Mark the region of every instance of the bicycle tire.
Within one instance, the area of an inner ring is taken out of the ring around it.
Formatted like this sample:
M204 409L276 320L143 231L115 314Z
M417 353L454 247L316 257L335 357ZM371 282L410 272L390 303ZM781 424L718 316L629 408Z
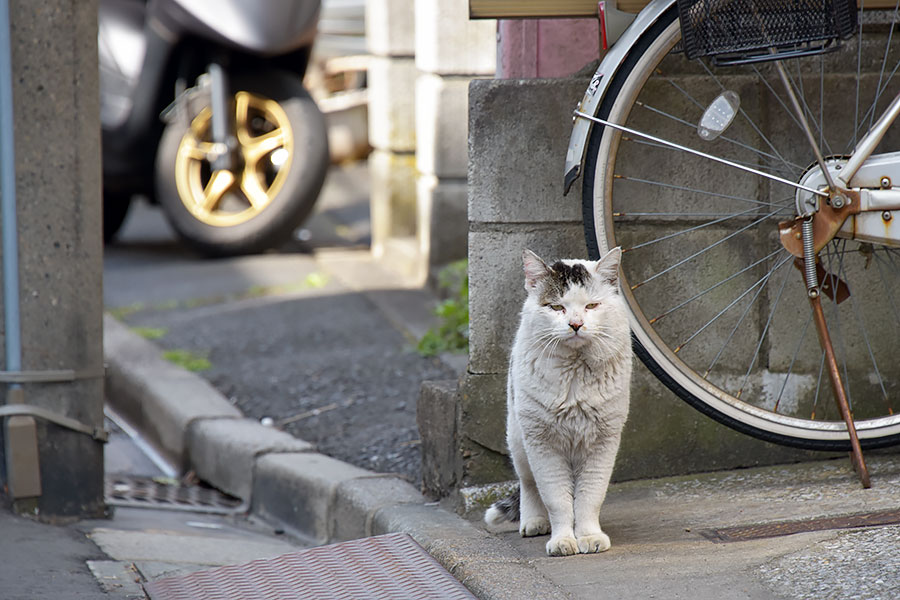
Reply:
M623 246L622 287L630 308L635 351L652 373L679 397L704 414L736 430L770 442L812 450L849 450L849 437L817 360L821 352L809 315L802 275L791 267L777 237L777 222L793 216L793 189L785 202L783 189L757 176L742 174L722 181L720 167L701 164L702 158L680 155L673 162L670 150L595 123L587 146L583 184L583 211L588 254L595 260L611 247ZM701 141L690 128L724 83L740 87L747 107L721 138L702 149L732 159L746 150L747 139L772 146L751 155L764 171L777 162L772 154L807 173L813 163L808 144L773 117L777 93L770 79L771 66L730 67L720 75L676 52L680 33L674 5L643 33L615 73L597 111L600 118L695 148ZM900 396L900 363L892 340L900 339L900 313L892 294L900 295L900 255L896 248L836 239L821 254L831 282L836 283L838 273L851 292L849 300L839 305L823 298L863 448L878 448L900 443L900 415L894 416L891 402ZM842 52L794 61L795 87L801 88L814 69L838 79L856 43L850 42ZM881 274L884 294L876 305L869 262L883 273L886 263L896 271L888 282ZM825 116L833 108L821 93L819 140L831 143ZM890 318L875 340L872 319L881 307ZM883 83L888 99L900 89L900 76ZM756 131L750 115L768 118L767 131ZM891 133L883 143L900 148L900 136ZM683 108L691 118L676 116L674 110ZM733 208L750 200L750 211ZM869 85L869 74L856 79ZM802 329L799 342L791 331ZM804 97L811 118L816 114Z

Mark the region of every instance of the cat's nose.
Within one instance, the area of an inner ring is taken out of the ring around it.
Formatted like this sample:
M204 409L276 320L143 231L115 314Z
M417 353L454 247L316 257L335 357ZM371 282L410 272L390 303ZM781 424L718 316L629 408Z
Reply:
M569 325L576 333L583 325L583 323L579 322L570 322Z

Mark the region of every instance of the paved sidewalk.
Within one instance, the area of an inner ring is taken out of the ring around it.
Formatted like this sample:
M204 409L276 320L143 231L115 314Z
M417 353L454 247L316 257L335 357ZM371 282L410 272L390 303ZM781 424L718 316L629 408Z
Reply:
M158 349L117 322L107 320L106 344L113 397L132 402L146 418L151 417L161 443L205 480L248 501L253 513L270 523L277 523L308 543L319 544L391 532L407 532L481 599L621 597L625 598L749 598L838 598L891 599L900 596L900 526L820 531L731 543L709 541L712 529L822 518L900 509L900 460L893 455L869 456L874 488L862 490L847 460L842 460L625 483L613 486L601 517L613 541L613 548L605 554L550 559L544 553L545 538L521 539L515 531L487 532L479 522L480 509L463 518L427 501L412 484L399 477L375 473L325 456L281 432L235 414L233 405L207 383L158 359ZM367 294L365 280L377 282L378 295L385 293L384 279L362 254L320 256L320 265L342 281L356 281L356 293ZM387 311L386 319L397 306L369 297L370 311Z
M900 526L818 531L728 543L712 541L717 530L736 526L791 522L900 509L900 460L893 454L870 455L873 489L862 490L847 459L623 483L612 487L601 517L614 546L604 554L549 559L544 553L545 538L522 539L510 528L489 532L480 524L480 508L462 518L421 496L415 486L400 477L372 472L318 453L310 444L243 416L208 382L161 359L157 347L114 320L107 319L105 336L111 400L122 413L132 411L155 424L142 430L159 448L220 489L241 497L250 509L251 520L118 508L116 519L58 527L39 524L0 512L4 541L0 543L0 573L6 598L141 598L140 581L287 552L300 548L391 532L406 532L479 598L511 600L557 598L814 599L827 598L892 599L900 597ZM125 460L122 470L152 472L155 467L112 444L107 455ZM369 305L372 311L396 309L373 300ZM340 268L349 270L355 258L344 254ZM372 273L371 267L362 260L353 267ZM90 577L87 561L106 590Z
M137 428L164 461L152 462L116 430L106 452L108 470L166 477L165 459L243 501L247 515L218 516L143 509L116 509L115 518L51 527L0 510L0 598L14 600L114 598L144 600L140 582L337 542L387 533L406 532L481 600L648 598L791 600L847 599L892 600L900 597L900 525L826 530L722 543L730 527L772 524L777 532L800 520L812 529L817 519L900 511L900 456L893 454L869 455L873 488L862 490L847 459L613 484L601 516L614 545L607 553L560 558L545 556L546 537L522 539L514 529L485 530L478 506L461 516L422 496L409 472L397 467L418 450L410 443L404 455L351 464L351 456L335 458L325 439L297 439L298 429L263 426L260 416L290 417L283 406L259 401L253 389L286 390L305 372L284 373L291 365L314 364L328 348L345 347L342 361L319 386L335 405L359 391L332 385L362 373L360 363L403 365L404 356L386 352L373 358L366 348L325 336L318 344L290 346L272 342L262 325L296 329L299 317L336 327L347 326L332 311L353 311L353 326L365 329L370 343L418 338L430 323L433 298L379 267L357 243L347 249L276 256L282 263L267 271L258 256L239 261L239 268L271 288L284 284L284 264L296 279L327 273L328 285L240 299L227 305L194 306L164 318L181 341L215 342L218 352L247 353L254 369L221 367L212 382L163 360L160 347L109 316L105 321L108 400L118 414ZM175 292L191 298L200 270L180 260L157 264L155 255L146 260L165 272L153 299L137 295L124 301L169 301ZM394 373L397 414L414 412L419 374ZM364 221L356 205L340 208L348 212L312 235ZM145 274L125 267L116 273L116 288L137 294L133 283ZM466 361L457 357L434 365L433 376L448 377L463 369ZM382 385L377 368L366 371L362 389ZM292 397L316 395L314 382L302 381ZM242 393L251 412L242 413L233 398ZM209 274L213 288L229 265L220 264L221 271ZM364 241L364 227L352 234Z

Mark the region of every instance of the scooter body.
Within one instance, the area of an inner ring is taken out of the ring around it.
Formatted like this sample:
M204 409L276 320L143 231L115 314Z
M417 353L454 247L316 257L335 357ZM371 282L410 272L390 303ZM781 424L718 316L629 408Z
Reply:
M298 118L315 120L311 130L323 138L322 148L327 152L323 119L301 85L315 37L320 0L99 0L99 50L104 189L104 209L109 226L134 193L156 198L166 186L179 193L189 215L214 178L219 189L226 177L213 177L221 169L230 169L235 183L221 197L222 201L242 195L240 187L251 187L253 177L263 181L264 191L269 191L284 163L284 153L303 147L294 137ZM252 140L282 128L291 135L291 143L273 149L281 151L274 167L268 156L254 157L251 165L238 139ZM204 155L194 154L204 165L159 165L159 160L176 160L186 143L200 148ZM207 240L193 245L206 254L233 254L262 249L259 241L244 248L216 250L220 242ZM171 175L198 168L204 173L192 183L185 174L175 186L160 185L160 167ZM164 133L176 128L186 137L167 157L161 156ZM221 228L245 224L263 213L257 212L248 219L206 219L206 226ZM293 98L299 98L305 106L284 118L275 113ZM323 171L321 149L313 156L293 161L294 169L310 162ZM190 243L193 232L166 210L177 231ZM241 119L270 120L261 131L250 131ZM249 88L250 100L238 100L238 87ZM303 193L317 195L322 181L303 189ZM274 198L284 186L282 181L266 201L275 206ZM267 74L282 82L278 85L259 81ZM208 144L218 144L216 152L208 151ZM206 109L208 113L198 124L197 117ZM297 184L286 190L295 196ZM321 179L323 173L306 176ZM252 196L247 202L259 204Z

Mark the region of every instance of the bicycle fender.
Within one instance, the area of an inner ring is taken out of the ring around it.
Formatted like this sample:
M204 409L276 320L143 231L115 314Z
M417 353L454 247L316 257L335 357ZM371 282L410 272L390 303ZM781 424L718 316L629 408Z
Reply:
M652 0L639 14L618 40L613 45L606 54L595 72L583 97L575 109L591 115L595 115L613 77L634 45L647 28L657 21L663 13L675 4L676 0ZM583 167L586 145L593 123L587 119L573 117L574 123L566 156L564 172L564 196L568 193L572 185L580 175Z

